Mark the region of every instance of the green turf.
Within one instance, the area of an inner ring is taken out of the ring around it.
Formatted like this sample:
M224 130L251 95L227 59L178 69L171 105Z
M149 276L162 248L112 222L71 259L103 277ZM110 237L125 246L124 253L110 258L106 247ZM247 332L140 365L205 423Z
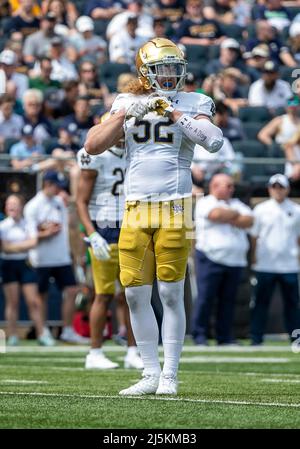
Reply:
M134 370L88 371L83 370L85 354L84 350L60 352L25 347L20 347L19 351L0 354L0 428L102 428L106 429L127 428L166 429L213 428L300 428L300 385L299 354L294 354L286 343L269 352L263 351L247 352L248 347L242 347L237 351L194 351L194 347L188 345L182 356L188 361L181 363L179 377L179 395L175 398L159 398L152 395L148 397L132 398L118 397L119 390L127 387L139 379L140 373ZM110 345L111 350L106 351L112 360L122 363L124 348Z

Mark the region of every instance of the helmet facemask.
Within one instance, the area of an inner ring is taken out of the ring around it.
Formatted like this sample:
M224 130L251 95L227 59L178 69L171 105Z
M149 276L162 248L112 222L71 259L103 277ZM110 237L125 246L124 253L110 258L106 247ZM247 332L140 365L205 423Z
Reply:
M144 72L147 77L152 88L161 95L168 96L174 96L177 92L183 88L186 76L186 62L183 60L173 58L171 61L169 59L168 61L164 60L157 62L144 64L141 68L141 73Z

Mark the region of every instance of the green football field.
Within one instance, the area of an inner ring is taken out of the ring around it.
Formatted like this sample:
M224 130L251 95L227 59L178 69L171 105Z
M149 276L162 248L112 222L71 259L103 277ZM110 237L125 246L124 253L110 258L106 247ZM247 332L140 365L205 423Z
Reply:
M9 348L7 353L0 355L0 428L45 428L160 429L281 428L300 428L300 353L293 353L288 343L269 344L261 348L251 348L245 344L237 348L218 348L213 346L203 349L187 344L183 351L179 377L179 393L177 397L158 397L154 395L139 397L118 397L118 391L139 380L140 372L122 369L125 349L110 342L105 344L106 354L121 364L119 369L107 371L84 370L84 361L87 347L59 346L52 348L39 347L33 343L29 346L24 344L17 348Z

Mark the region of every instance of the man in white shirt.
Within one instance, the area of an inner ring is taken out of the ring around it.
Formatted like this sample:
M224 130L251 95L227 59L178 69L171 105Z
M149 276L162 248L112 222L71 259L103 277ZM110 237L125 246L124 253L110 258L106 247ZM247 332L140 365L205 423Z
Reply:
M110 61L112 62L129 64L129 65L134 67L135 61L135 57L138 50L145 42L148 38L141 37L136 34L138 23L138 15L132 14L127 17L127 22L126 29L119 32L113 35L110 41L109 46L109 53Z
M252 267L255 271L256 281L251 319L251 337L253 345L262 344L269 307L276 284L279 284L284 305L284 311L285 325L292 341L293 330L300 329L299 288L298 282L299 262L300 227L300 206L287 198L290 190L288 178L280 173L271 177L268 184L270 199L261 203L253 209L255 221L251 232L253 248L253 263Z
M29 82L27 75L20 73L16 72L17 62L17 56L15 52L9 49L4 49L0 54L0 71L4 71L6 87L8 82L8 81L12 81L15 85L17 90L16 93L16 98L21 100L23 95L28 88ZM7 91L7 87L5 90Z
M247 234L247 229L253 225L252 210L239 200L232 198L234 190L233 178L225 174L218 174L213 176L209 186L209 195L202 198L197 202L195 211L196 229L196 249L195 253L196 263L196 272L198 295L193 312L193 325L192 334L196 344L207 344L207 339L212 311L215 298L218 297L216 324L216 339L218 344L230 344L234 341L232 335L232 329L235 300L239 283L243 269L247 264L246 257L249 245Z
M75 333L72 327L72 322L75 306L75 297L78 291L73 271L69 244L68 213L63 201L58 195L63 182L58 173L54 171L49 171L44 174L42 190L37 193L26 205L24 209L24 216L31 223L35 224L38 231L38 245L30 251L29 258L32 265L36 270L38 277L38 287L45 309L50 277L54 278L59 289L63 294L62 314L63 324L63 330L60 336L61 340L73 343L83 343L87 340Z
M193 161L191 166L193 179L193 184L197 186L202 187L205 179L209 181L214 174L222 172L226 172L234 175L235 166L232 161L235 159L235 153L233 148L229 140L224 137L224 142L220 150L216 153L210 153L205 150L201 145L196 145L194 150L194 154Z
M265 106L271 109L287 106L287 102L293 95L290 85L286 81L279 79L278 71L278 67L276 63L270 60L264 64L262 77L256 81L250 86L248 98L250 106Z

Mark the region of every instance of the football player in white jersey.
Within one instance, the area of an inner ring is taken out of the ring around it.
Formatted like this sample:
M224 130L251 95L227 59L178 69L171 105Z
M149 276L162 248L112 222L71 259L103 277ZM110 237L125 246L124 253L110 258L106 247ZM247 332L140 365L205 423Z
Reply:
M84 148L90 154L100 154L112 146L119 139L125 135L126 156L128 163L124 185L125 189L126 205L119 242L120 274L129 307L132 327L144 365L143 377L138 383L121 391L120 395L167 394L177 394L177 372L185 334L184 281L190 244L188 231L192 229L191 216L191 197L192 185L190 168L195 144L199 144L210 152L217 152L223 144L222 131L210 121L214 111L214 102L203 94L181 92L186 75L186 62L180 49L170 39L154 38L141 47L137 54L136 63L139 81L130 85L128 94L120 94L112 105L111 117L102 124L94 126L88 133ZM158 327L151 304L152 283L156 276L158 289L163 308L162 338L164 353L164 362L162 372L158 355Z
M113 362L106 357L102 351L103 333L106 321L108 306L115 293L115 284L119 277L120 269L119 270L118 242L124 207L123 183L126 163L124 149L118 143L102 155L90 156L83 147L77 154L78 163L81 168L77 198L77 206L80 219L86 230L91 245L90 252L93 277L96 295L90 312L91 348L85 363L85 368L106 369L117 368L118 364ZM131 327L128 308L125 299L124 292L119 292L119 301L124 301L128 343L128 350L124 362L125 368L132 368L143 369L143 363L138 353Z

